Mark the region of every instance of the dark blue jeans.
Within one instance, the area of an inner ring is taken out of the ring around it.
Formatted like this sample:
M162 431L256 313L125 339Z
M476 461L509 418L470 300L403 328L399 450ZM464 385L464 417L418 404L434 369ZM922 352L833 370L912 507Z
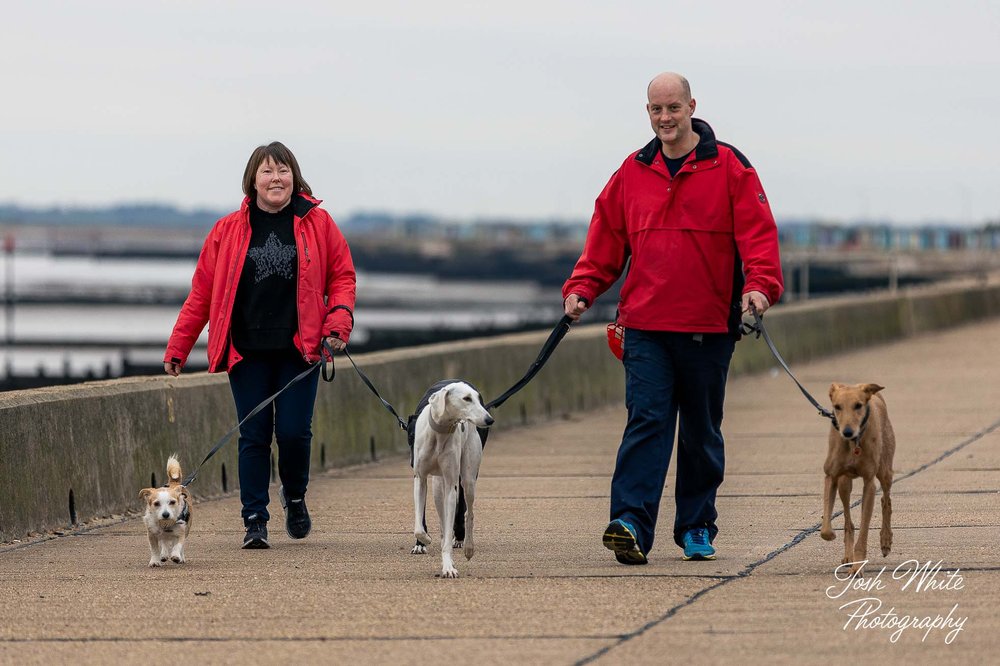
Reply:
M271 442L276 439L278 447L278 473L287 499L304 498L309 478L311 443L311 425L320 371L314 371L285 391L271 404L245 423L240 429L238 456L240 489L243 520L256 513L261 520L268 520ZM302 358L289 352L248 356L233 367L228 377L240 421L260 403L277 392L308 366Z
M699 338L689 333L656 332L626 329L623 360L626 374L626 401L628 420L618 454L611 490L611 519L623 519L635 526L640 549L647 555L653 546L658 512L679 418L674 542L681 546L683 533L691 527L705 526L713 540L717 533L715 499L724 476L724 446L721 428L727 374L736 339L729 334L704 334Z

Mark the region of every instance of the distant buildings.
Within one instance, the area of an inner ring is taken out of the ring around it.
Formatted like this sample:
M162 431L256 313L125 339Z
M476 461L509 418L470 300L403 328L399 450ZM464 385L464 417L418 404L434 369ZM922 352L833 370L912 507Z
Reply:
M931 225L916 227L893 226L886 223L869 223L842 225L817 222L778 222L779 238L783 247L792 249L901 251L1000 250L1000 224L993 223L977 228L966 228L942 225Z

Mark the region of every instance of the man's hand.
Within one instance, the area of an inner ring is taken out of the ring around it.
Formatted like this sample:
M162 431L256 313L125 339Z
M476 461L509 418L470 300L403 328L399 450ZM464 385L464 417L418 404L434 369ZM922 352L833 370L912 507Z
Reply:
M574 321L578 321L580 317L588 308L588 304L586 300L579 297L575 294L571 294L564 300L564 313Z
M168 362L164 362L164 369L166 373L174 377L178 377L181 372L181 364L167 361Z
M759 315L762 315L770 306L768 299L764 294L758 291L750 291L742 295L742 313L749 313L751 303Z
M335 352L343 350L347 346L339 337L333 336L329 336L325 338L325 342L330 345Z

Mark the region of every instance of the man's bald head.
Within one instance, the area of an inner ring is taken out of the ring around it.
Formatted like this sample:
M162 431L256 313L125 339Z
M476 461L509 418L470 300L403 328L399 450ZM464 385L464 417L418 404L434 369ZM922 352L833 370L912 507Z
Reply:
M652 128L663 145L662 149L666 157L672 159L680 157L693 150L699 140L699 135L693 131L692 117L696 107L696 102L691 96L690 87L687 80L681 75L669 71L656 76L649 84L647 90L648 102L646 106Z
M684 101L690 101L692 98L690 85L687 79L682 75L672 72L665 72L654 77L647 87L647 97L651 98L655 90L675 88L679 87L682 92Z

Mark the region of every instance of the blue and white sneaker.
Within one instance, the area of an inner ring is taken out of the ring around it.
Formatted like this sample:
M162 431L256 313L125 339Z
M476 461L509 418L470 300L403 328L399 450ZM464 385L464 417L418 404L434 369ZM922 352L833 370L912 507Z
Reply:
M602 540L605 547L613 551L618 562L623 564L634 565L648 564L647 558L638 547L635 528L631 524L619 519L615 519L608 524Z
M706 528L700 527L688 529L683 535L684 553L683 560L712 560L716 559L716 552L713 546L710 544L709 533Z

